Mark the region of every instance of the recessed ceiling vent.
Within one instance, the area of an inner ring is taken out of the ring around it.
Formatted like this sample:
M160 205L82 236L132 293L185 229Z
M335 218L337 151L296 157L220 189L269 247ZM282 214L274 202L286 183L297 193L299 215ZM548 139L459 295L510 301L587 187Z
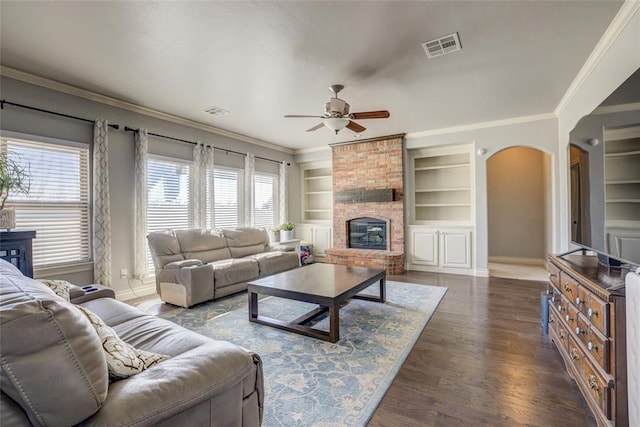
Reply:
M223 109L218 107L213 106L203 110L203 112L210 114L215 117L219 118L229 114L229 111Z
M422 43L422 46L428 58L433 58L461 50L461 46L458 34L457 32L455 33Z

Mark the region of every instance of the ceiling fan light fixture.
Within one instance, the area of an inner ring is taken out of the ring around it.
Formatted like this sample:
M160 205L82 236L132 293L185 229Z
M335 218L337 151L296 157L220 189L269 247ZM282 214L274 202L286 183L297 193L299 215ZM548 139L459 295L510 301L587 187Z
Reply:
M324 122L325 126L332 130L336 132L336 133L347 126L350 120L350 119L346 118L332 117L324 120Z

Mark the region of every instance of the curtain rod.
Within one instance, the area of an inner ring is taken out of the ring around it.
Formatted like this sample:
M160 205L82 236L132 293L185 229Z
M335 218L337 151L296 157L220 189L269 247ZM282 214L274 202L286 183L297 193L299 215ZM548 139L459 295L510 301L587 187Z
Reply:
M0 109L4 109L5 104L17 107L31 110L45 113L55 115L72 119L89 123L95 123L95 120L92 120L70 115L56 112L39 108L11 102L2 99L0 102ZM117 124L108 124L108 126L114 129L118 130L120 126Z
M153 136L176 141L190 144L197 145L197 142L173 137L154 133L148 131L147 134ZM242 156L246 156L246 153L239 152L232 150L216 147L212 145L208 144L203 144L209 147L228 153L231 153ZM258 156L253 156L257 159L268 161L276 163L282 163L282 161L266 158ZM124 130L127 132L138 132L139 129L132 128L125 126ZM289 161L285 165L290 166Z

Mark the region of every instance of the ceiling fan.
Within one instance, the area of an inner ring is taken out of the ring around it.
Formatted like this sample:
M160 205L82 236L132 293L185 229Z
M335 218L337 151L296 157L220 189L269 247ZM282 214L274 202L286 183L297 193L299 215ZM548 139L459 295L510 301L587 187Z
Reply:
M336 134L345 127L357 133L363 132L367 129L352 120L383 118L391 117L389 111L385 110L374 111L354 113L349 113L349 104L336 96L345 86L337 84L329 86L329 89L335 95L324 106L324 115L320 116L314 115L285 115L284 118L320 118L324 120L317 125L307 130L307 132L314 131L324 126L336 132Z

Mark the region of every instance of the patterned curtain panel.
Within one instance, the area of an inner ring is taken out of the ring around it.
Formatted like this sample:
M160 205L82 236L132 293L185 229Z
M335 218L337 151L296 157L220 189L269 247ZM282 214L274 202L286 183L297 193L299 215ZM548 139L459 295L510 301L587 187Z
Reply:
M93 147L93 234L92 238L94 273L94 282L107 286L111 286L111 234L110 211L109 179L108 164L108 124L106 120L96 120L94 124Z
M253 226L254 222L253 218L254 204L254 187L255 165L255 157L252 153L247 153L245 159L244 181L245 183L245 195L244 208L245 212L244 217L244 222L245 226Z
M284 161L279 164L279 224L284 224L282 223L288 222L288 171L287 162Z
M147 246L146 233L147 227L146 215L148 203L147 186L147 167L148 135L146 129L140 129L135 133L134 152L135 174L135 247L134 269L133 278L143 280L148 274L146 251Z
M193 227L205 229L210 227L214 229L213 219L214 173L214 148L197 142L193 151L194 167L191 193L193 198L194 220Z

